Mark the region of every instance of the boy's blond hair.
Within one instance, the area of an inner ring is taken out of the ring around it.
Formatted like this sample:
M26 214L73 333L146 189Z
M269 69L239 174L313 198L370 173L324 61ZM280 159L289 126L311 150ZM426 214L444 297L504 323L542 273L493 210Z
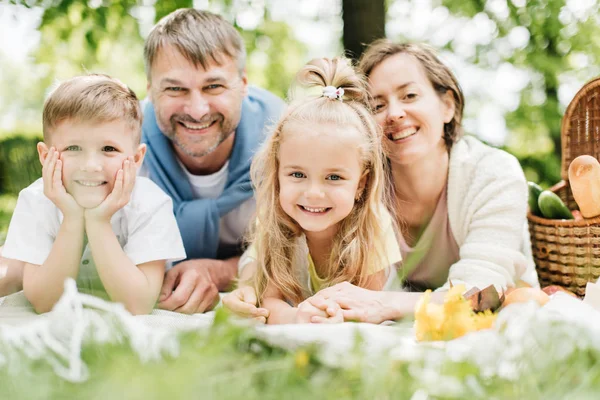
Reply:
M296 78L297 85L303 88L317 88L317 96L301 98L291 104L286 113L279 121L272 134L253 160L251 168L257 207L257 222L251 237L257 252L258 270L253 282L260 301L270 283L289 301L296 304L303 300L302 284L292 268L295 263L297 238L302 232L301 226L283 211L279 201L279 150L284 136L292 134L295 126L313 126L317 124L332 124L341 128L349 126L348 132L359 132L359 145L362 168L367 177L366 184L349 215L339 222L339 228L333 242L328 264L322 277L329 286L346 281L361 286L367 282L368 275L387 261L381 251L381 244L385 242L386 233L379 223L381 214L386 212L385 203L387 184L380 130L369 111L366 85L347 60L342 58L312 60L300 70ZM343 101L331 99L320 95L327 86L344 89Z
M144 52L144 58L147 77L149 82L151 76L150 72L153 63L160 49L168 45L175 47L183 56L195 66L201 65L206 70L210 62L220 65L224 62L223 56L227 56L236 62L239 74L243 73L245 67L246 51L242 37L232 25L220 16L210 12L189 8L177 10L162 18L151 31L145 43Z
M137 145L140 141L142 120L142 113L138 98L132 90L118 80L102 74L90 74L82 76L76 76L62 83L52 91L44 103L43 116L43 133L45 142L50 139L53 130L61 123L67 120L89 123L104 123L123 119L134 132L134 139Z

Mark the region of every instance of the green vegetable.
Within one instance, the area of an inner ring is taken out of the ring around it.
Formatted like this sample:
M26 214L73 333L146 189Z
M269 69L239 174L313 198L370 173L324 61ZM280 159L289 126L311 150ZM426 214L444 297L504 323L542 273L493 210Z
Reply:
M559 197L559 196L548 190L544 190L539 196L538 201L538 205L543 217L551 219L574 219L572 214Z
M539 185L533 182L528 182L529 195L528 196L528 201L531 213L537 216L542 216L538 203L538 199L543 190Z

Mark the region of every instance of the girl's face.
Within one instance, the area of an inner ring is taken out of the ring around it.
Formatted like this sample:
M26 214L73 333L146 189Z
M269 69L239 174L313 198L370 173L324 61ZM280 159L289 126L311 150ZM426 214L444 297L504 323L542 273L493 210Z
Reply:
M297 222L305 232L334 234L337 230L337 223L349 215L359 194L364 188L367 178L363 173L359 147L359 133L353 127L327 124L308 126L296 124L286 126L285 136L280 146L278 179L280 187L279 200L284 212Z
M369 78L370 90L373 97L373 108L376 120L383 129L385 138L384 145L388 148L390 157L394 163L408 165L432 154L436 154L439 148L444 148L443 133L444 124L452 120L454 112L454 105L450 93L440 95L434 89L420 61L410 54L400 53L387 58L373 69Z

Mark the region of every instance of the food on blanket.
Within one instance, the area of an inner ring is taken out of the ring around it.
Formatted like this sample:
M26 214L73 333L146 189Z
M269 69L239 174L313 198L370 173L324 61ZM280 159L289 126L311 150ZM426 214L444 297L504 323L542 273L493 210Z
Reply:
M552 285L542 288L543 292L550 296L558 292L562 292L572 296L578 298L578 296L572 292L567 289L557 285Z
M545 190L539 195L538 202L539 207L543 216L544 217L550 219L572 219L574 218L572 214L562 201L559 196L549 190Z
M503 292L503 296L504 296L502 299L503 301L506 295L518 288L532 288L531 284L530 284L523 280L519 279L518 278L515 282L515 286L510 286Z
M479 313L474 312L471 307L471 303L462 294L465 290L464 285L455 285L447 293L443 305L430 303L431 290L425 292L419 301L415 309L415 333L417 341L425 341L448 340L454 339L474 331L491 328L497 316L489 310Z
M574 198L584 218L591 218L600 215L600 164L595 157L588 155L582 155L575 158L569 166L568 174L570 187Z
M522 288L517 288L507 293L504 301L502 305L504 307L510 304L517 303L525 303L530 301L534 301L542 306L546 304L549 300L549 296L543 291L536 288L524 287Z
M463 297L469 301L473 310L477 312L488 310L494 311L500 307L504 298L504 294L500 295L493 285L491 285L482 290L475 287L463 294Z
M533 215L539 216L543 216L539 208L538 201L539 196L543 190L539 185L533 182L528 182L529 193L528 196L528 200L530 211Z

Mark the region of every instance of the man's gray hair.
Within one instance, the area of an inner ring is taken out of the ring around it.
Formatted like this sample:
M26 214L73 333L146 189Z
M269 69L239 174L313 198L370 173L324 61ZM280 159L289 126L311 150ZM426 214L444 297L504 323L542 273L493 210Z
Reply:
M246 55L245 45L241 36L233 25L220 16L210 12L189 8L177 10L162 18L151 31L145 43L144 52L145 69L149 82L151 77L150 73L152 65L161 47L168 45L174 46L183 56L196 66L201 65L205 70L212 61L220 65L225 61L224 56L229 57L236 62L240 76L243 72L245 67Z

